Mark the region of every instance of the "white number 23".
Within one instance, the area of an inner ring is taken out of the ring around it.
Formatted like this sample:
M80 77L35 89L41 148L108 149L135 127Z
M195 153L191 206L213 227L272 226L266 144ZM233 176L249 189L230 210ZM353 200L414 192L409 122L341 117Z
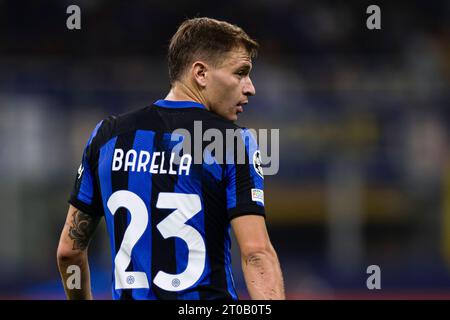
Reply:
M196 229L184 223L201 211L200 197L196 194L171 193L161 192L158 196L156 207L160 209L173 209L175 210L156 226L159 231L164 238L177 237L186 242L188 249L187 266L183 272L176 274L170 274L159 270L153 280L154 284L162 289L169 291L180 291L188 288L195 284L201 276L205 266L205 244L202 236ZM125 271L131 260L131 253L134 247L145 231L148 225L149 214L144 201L135 193L125 190L121 190L113 193L106 204L113 215L122 207L126 208L130 213L131 217L130 223L125 232L121 246L115 258L115 289L150 288L146 273L141 271Z

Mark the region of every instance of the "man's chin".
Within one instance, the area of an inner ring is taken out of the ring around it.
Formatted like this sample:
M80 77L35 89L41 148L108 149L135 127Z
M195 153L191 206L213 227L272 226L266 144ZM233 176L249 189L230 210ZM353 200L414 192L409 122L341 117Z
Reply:
M218 114L216 113L218 116L226 120L235 122L236 120L237 122L238 115L237 113L233 114Z
M233 121L233 122L238 120L238 116L239 116L241 112L238 112L233 110L229 115L228 120Z
M212 113L214 113L220 117L226 120L234 122L238 120L238 115L237 113L231 114L219 114L215 112Z

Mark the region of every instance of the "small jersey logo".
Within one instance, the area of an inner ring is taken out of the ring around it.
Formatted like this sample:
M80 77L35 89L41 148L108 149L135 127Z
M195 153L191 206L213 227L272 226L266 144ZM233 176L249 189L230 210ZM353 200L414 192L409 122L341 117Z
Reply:
M83 165L81 163L80 166L78 170L78 179L80 179L83 173L84 169Z
M256 150L253 155L253 165L255 170L258 174L259 175L263 178L263 170L261 164L260 151L258 150Z
M264 191L260 189L251 189L251 193L252 201L258 201L264 204Z
M177 287L179 287L181 283L179 279L178 278L174 278L172 281L172 286L176 288Z

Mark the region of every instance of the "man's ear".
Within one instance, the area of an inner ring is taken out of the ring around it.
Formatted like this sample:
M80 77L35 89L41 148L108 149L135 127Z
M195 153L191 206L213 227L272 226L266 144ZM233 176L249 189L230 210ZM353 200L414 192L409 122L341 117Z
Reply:
M207 74L209 67L207 64L201 61L195 61L192 65L191 71L193 77L195 81L199 86L203 88L206 87L207 79Z

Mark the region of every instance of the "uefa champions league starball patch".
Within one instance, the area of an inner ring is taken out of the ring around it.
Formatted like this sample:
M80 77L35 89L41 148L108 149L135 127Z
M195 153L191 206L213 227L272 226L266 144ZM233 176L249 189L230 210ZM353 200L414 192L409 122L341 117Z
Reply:
M258 150L256 150L253 155L253 166L255 170L258 174L260 176L263 178L264 178L263 173L262 164L261 166L260 151Z

